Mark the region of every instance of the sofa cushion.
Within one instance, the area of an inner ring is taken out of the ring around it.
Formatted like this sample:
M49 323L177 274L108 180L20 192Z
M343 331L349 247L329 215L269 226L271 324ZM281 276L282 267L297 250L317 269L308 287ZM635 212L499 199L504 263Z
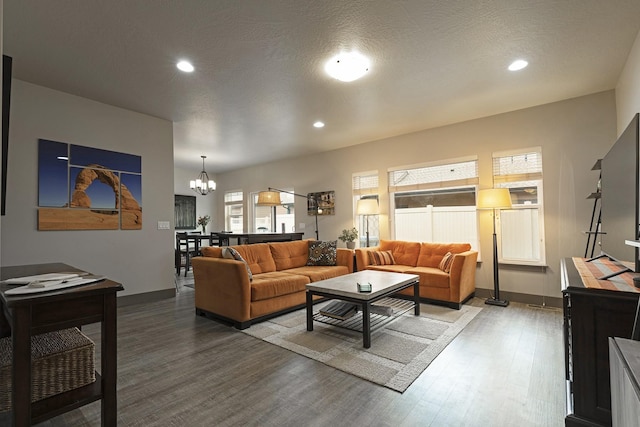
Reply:
M207 257L222 258L222 249L224 248L218 247L205 246L200 249L202 256Z
M239 254L237 250L231 247L225 247L222 251L222 257L228 259L232 259L243 262L247 271L249 277L249 281L253 281L253 276L250 268L248 264L244 258Z
M450 288L450 275L436 267L415 267L405 271L405 273L410 274L417 274L420 278L420 286L423 286L437 288Z
M254 275L262 273L272 272L276 271L276 266L268 244L263 243L233 246L242 257L248 264L253 274Z
M385 251L391 251L395 260L396 264L400 264L404 265L413 266L417 265L418 258L420 251L420 242L396 241L380 240L380 250Z
M298 292L304 292L306 289L306 284L310 283L310 279L306 276L301 275L289 274L281 272L268 272L254 275L254 279L251 285L251 301L257 301L264 300Z
M468 243L421 243L420 251L416 266L430 267L437 268L445 254L448 252L455 254L461 253L471 249L471 245Z
M306 265L309 266L336 266L337 250L337 241L309 241L308 258Z
M315 282L320 280L324 280L344 275L349 273L348 267L344 266L311 266L307 267L300 267L282 271L284 273L303 275L307 276L311 282Z
M450 271L453 260L453 255L451 252L447 252L444 256L439 264L438 268L446 273L449 273Z
M385 271L403 273L415 267L403 265L401 264L396 264L394 265L374 266L370 265L366 268L370 270L383 271Z
M275 270L280 271L292 268L299 267L306 265L309 253L309 240L297 240L299 241L269 243L269 248L277 269Z
M392 265L396 264L395 260L391 251L368 251L368 257L370 265Z

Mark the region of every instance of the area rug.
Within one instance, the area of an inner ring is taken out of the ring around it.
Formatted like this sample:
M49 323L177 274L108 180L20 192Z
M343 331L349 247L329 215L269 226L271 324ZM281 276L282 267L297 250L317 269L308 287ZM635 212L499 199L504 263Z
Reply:
M360 333L314 321L314 331L306 331L306 310L302 309L252 326L242 331L247 334L318 361L335 368L399 392L404 392L438 355L464 328L482 309L467 305L458 310L421 303L421 316L414 316L411 310L372 334L370 349L363 348L363 341ZM314 305L314 311L318 311L325 303Z

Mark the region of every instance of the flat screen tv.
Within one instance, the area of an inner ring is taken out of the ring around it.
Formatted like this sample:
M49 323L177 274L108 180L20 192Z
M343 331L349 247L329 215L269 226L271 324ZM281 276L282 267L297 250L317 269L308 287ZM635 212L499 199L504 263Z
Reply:
M601 246L602 254L619 263L622 269L602 278L607 278L626 271L640 272L640 263L638 255L638 247L628 243L638 242L639 236L640 199L639 172L639 117L637 113L622 134L602 160L601 165L601 229L603 233L601 237ZM625 267L622 262L630 264L629 268Z

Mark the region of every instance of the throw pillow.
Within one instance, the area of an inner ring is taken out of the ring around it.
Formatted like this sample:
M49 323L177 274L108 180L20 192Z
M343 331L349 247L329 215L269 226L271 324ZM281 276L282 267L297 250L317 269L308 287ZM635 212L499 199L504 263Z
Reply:
M371 265L395 265L395 260L393 256L391 251L368 251L369 263Z
M307 266L335 266L337 257L337 241L309 241L309 252Z
M222 254L223 258L232 259L243 262L247 271L250 283L254 279L250 268L248 264L245 259L241 256L239 252L233 248L229 247L223 248Z
M451 252L447 252L442 259L439 265L439 269L440 269L446 273L449 273L450 271L453 260L453 255Z

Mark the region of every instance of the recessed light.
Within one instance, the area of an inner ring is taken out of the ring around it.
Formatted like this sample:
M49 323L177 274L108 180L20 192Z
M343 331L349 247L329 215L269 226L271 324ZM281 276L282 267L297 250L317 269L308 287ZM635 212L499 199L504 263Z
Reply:
M517 71L522 69L528 66L528 62L526 60L518 59L511 63L508 68L511 71Z
M320 121L317 121L312 125L316 128L321 128L325 126L325 124L324 123Z
M184 61L179 61L176 66L177 66L178 69L184 72L188 72L189 73L194 71L194 67L190 62L186 61L182 60Z
M358 79L365 75L369 71L370 63L369 59L360 53L355 51L350 52L343 52L330 59L325 65L325 71L331 76L343 82L350 82Z

